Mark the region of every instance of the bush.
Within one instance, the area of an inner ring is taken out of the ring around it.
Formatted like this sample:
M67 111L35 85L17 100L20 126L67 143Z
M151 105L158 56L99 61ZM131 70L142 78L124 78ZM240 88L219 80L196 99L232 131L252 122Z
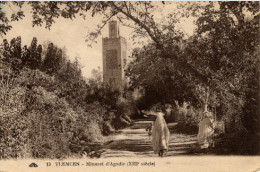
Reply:
M70 156L76 151L71 151L71 144L75 143L79 144L83 142L90 143L104 141L101 131L105 109L96 102L88 104L83 107L75 107L70 105L65 98L61 98L57 95L58 91L54 78L38 70L34 71L27 69L20 71L19 77L15 77L12 75L13 71L7 66L1 66L2 71L1 75L0 92L2 96L0 98L0 137L1 141L0 146L0 158L22 158L26 157L41 158L62 158Z
M28 156L28 147L26 146L28 133L27 126L27 119L25 116L21 115L24 109L26 108L25 99L26 88L17 85L16 80L12 78L13 72L10 67L10 66L0 63L0 70L1 68L0 74L1 78L0 83L0 141L0 158L20 157L24 157Z
M187 103L183 103L183 105L181 105L183 106L177 105L176 112L177 110L178 122L180 123L191 126L195 126L197 127L199 122L200 122L202 111L201 109L197 109L188 105Z

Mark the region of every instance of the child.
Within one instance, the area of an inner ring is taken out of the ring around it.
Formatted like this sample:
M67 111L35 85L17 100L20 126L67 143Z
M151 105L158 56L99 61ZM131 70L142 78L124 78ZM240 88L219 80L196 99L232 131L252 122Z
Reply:
M149 124L150 125L146 127L146 131L148 131L148 133L149 139L152 134L151 130L152 132L152 124L153 123Z

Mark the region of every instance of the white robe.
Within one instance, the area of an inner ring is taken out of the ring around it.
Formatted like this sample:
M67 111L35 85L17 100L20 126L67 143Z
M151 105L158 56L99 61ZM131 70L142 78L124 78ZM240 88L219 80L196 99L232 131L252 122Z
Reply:
M212 141L212 137L214 132L213 126L213 122L207 117L205 117L201 122L200 120L199 127L198 137L197 135L198 142L201 148L208 148Z
M160 150L168 150L168 145L170 133L165 120L163 116L164 116L164 114L160 112L158 114L157 112L157 117L154 124L152 131L152 143L153 149L155 154L158 154Z

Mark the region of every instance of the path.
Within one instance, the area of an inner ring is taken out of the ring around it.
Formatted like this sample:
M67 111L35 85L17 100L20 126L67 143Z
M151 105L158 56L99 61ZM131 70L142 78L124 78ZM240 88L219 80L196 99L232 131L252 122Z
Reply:
M159 156L154 154L152 150L151 139L148 135L147 131L145 130L146 126L151 122L148 121L140 121L135 123L133 126L118 131L112 136L109 138L114 141L104 147L103 150L104 151L101 155L102 158L119 157L146 157ZM188 154L192 147L196 146L196 135L179 134L174 132L174 127L177 123L173 123L168 126L171 132L170 136L169 145L169 149L166 156L174 156L179 155Z

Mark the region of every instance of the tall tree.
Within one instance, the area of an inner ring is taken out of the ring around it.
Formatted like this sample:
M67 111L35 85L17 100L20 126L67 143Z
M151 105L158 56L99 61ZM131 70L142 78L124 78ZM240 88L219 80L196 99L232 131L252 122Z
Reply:
M22 60L21 56L22 52L21 43L21 38L20 36L16 38L13 38L10 42L10 46L6 39L3 40L3 56L4 56L6 61L10 62L10 63L14 69L19 69L21 66Z
M243 79L246 73L252 71L256 71L255 67L258 63L255 57L257 56L256 50L259 44L258 38L259 20L259 2L218 2L196 3L181 4L181 8L188 8L188 10L179 14L186 16L194 15L199 18L196 24L198 28L197 33L194 37L189 39L187 44L184 44L185 51L180 53L177 48L171 48L183 40L183 33L178 31L175 26L179 21L177 10L171 13L163 20L156 19L156 13L172 2L163 3L165 2L29 2L28 4L32 7L33 17L33 25L41 25L45 22L45 27L50 28L56 18L60 16L71 19L79 15L85 17L87 12L91 12L92 16L98 15L102 16L102 22L98 26L96 31L89 34L88 40L93 41L101 32L101 30L112 17L116 17L122 23L134 29L136 36L149 37L152 42L156 50L155 58L171 61L171 66L166 65L164 66L166 73L171 73L173 70L181 76L185 76L187 80L193 81L191 86L196 90L196 85L200 85L197 90L209 92L220 97L234 97L238 96L240 100L245 100L240 89L247 89L246 82L250 78ZM233 100L224 98L226 103ZM240 103L232 105L233 109ZM184 80L177 77L174 80ZM19 8L24 3L19 3ZM186 86L190 82L184 82ZM252 75L253 79L257 75ZM204 104L209 103L204 100Z
M47 71L48 73L52 73L52 71L54 64L53 66L54 57L56 54L57 49L54 47L53 43L50 43L48 46L47 51L43 64L43 70Z
M45 57L42 68L48 73L51 74L57 74L58 72L61 68L63 64L63 56L62 49L57 47L57 46L52 43L49 43Z
M42 47L41 45L38 45L36 50L35 57L36 64L36 68L41 69L42 61L42 50L43 52Z
M22 56L22 66L27 66L28 65L28 61L30 58L30 52L27 46L28 45L24 45L23 50L22 48L22 53L21 58Z
M35 69L40 68L42 61L41 55L42 51L42 49L41 45L38 45L38 42L36 37L34 37L29 48L30 56L30 57L27 62L28 62L28 64L31 69Z

